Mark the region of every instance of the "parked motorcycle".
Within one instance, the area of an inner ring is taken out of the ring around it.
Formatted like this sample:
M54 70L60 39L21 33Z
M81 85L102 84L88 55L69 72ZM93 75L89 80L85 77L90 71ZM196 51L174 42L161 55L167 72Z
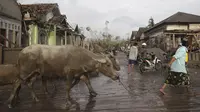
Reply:
M162 63L160 59L158 59L158 57L153 53L147 53L147 57L149 58L145 59L140 59L139 68L141 73L143 73L147 71L154 70L158 71L159 70L162 68Z
M142 64L143 60L141 56L142 55L138 55L137 59L137 63L140 67L140 64Z

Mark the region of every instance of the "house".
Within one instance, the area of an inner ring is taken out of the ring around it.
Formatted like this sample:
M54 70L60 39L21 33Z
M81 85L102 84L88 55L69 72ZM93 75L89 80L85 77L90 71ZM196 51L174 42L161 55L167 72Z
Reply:
M69 29L68 25L69 25L66 20L66 16L61 14L57 3L45 3L43 4L25 4L21 5L20 4L22 13L24 29L23 30L23 35L22 37L24 46L35 44L39 44L58 45L66 45L68 39L66 38L70 36L71 34L72 36L72 30Z
M1 0L0 5L0 43L2 46L11 48L14 47L20 47L21 45L21 23L22 17L20 9L18 6L18 2L17 4L16 0Z
M73 31L68 28L69 26L69 25L66 20L67 19L66 15L57 15L59 16L55 16L51 18L48 22L48 24L56 25L57 28L56 33L56 45L66 45L68 43L67 40L69 41L70 36L69 36Z
M130 36L130 41L134 41L136 38L137 31L132 31L131 38Z
M84 32L81 32L81 30L78 26L77 24L74 31L74 36L76 36L72 39L75 46L79 46L83 47L83 42L85 38L85 37L82 33Z
M145 36L144 32L148 29L145 27L140 27L138 31L137 32L136 36L135 37L136 41L140 42L144 42L145 40L144 41L145 37Z
M200 16L192 14L190 14L182 12L178 12L173 15L167 18L156 24L151 28L145 31L145 35L147 35L149 39L149 44L150 42L151 46L156 46L161 48L164 50L169 50L173 48L176 48L181 41L182 39L188 40L189 45L191 45L195 42L199 41L200 31Z

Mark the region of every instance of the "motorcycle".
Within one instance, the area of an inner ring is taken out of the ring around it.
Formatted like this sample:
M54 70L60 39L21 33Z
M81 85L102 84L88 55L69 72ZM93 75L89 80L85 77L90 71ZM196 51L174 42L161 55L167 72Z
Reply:
M162 63L160 59L158 59L157 55L156 57L154 53L149 53L151 54L147 53L147 57L149 58L145 59L140 59L139 68L141 73L143 73L147 71L154 70L158 71L159 70L162 68Z

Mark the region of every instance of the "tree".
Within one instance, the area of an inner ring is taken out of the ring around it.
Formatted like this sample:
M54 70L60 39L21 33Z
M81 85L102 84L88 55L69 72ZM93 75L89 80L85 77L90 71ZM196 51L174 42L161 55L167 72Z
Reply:
M155 24L154 23L154 19L152 17L149 19L148 26L146 27L150 28L154 26Z
M120 40L120 36L116 36L115 39L116 40Z

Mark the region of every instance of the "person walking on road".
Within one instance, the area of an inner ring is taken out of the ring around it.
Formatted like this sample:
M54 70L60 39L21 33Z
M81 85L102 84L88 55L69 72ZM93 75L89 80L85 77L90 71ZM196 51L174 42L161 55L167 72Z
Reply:
M130 47L129 58L129 60L128 64L129 62L128 67L128 74L130 74L132 70L133 69L135 64L136 64L138 53L137 43L133 43L135 44Z
M183 41L182 43L182 47L181 45L177 50L175 54L172 58L168 65L169 68L170 66L170 71L166 80L165 81L164 85L161 87L160 92L163 94L165 94L164 90L167 85L180 86L186 86L190 85L190 79L186 69L185 63L186 63L185 61L187 53L187 41Z

